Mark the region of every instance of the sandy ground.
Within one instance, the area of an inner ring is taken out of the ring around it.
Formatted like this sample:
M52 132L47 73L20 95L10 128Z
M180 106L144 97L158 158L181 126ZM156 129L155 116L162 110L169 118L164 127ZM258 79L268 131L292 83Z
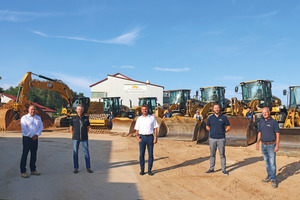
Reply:
M154 176L145 175L139 176L139 153L137 140L133 137L107 133L97 134L90 134L89 141L92 168L95 172L91 174L86 172L83 154L80 147L80 170L79 174L73 174L72 153L72 142L70 134L60 130L55 130L50 132L43 132L39 140L37 168L42 174L41 176L32 176L28 179L20 178L19 165L22 147L20 132L0 133L0 156L1 160L0 169L0 199L136 199L299 199L300 193L300 157L294 157L278 154L277 161L279 188L273 189L270 183L262 183L261 180L266 177L265 165L260 151L256 151L254 145L247 147L226 147L227 165L229 176L223 175L220 170L220 160L217 156L215 172L211 174L203 174L209 167L209 149L207 145L198 145L194 142L173 141L165 139L159 139L158 144L155 145L154 152L155 159L153 168Z

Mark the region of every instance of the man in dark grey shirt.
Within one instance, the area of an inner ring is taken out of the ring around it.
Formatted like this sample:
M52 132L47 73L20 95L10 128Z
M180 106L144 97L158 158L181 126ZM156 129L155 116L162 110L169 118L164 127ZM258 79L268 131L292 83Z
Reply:
M87 172L92 173L94 172L91 169L90 162L90 158L88 146L88 133L90 124L89 122L89 118L83 114L84 109L82 105L78 105L76 109L77 115L72 117L71 121L70 122L70 132L72 133L73 145L73 157L74 169L74 173L78 173L79 166L78 161L78 154L79 144L81 143L85 158Z

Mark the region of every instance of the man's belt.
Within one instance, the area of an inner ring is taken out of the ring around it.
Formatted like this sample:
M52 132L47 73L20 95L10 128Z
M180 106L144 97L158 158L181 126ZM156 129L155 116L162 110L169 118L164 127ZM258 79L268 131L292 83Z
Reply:
M140 134L142 136L147 136L145 137L153 136L153 134L146 135Z
M274 141L270 142L261 142L265 145L270 145L276 142Z

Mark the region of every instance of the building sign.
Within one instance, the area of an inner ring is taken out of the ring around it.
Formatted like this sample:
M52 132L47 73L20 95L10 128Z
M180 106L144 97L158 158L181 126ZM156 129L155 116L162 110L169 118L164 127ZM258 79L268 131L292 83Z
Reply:
M124 93L129 94L146 94L147 92L147 87L146 85L136 84L127 84L125 85L124 86Z

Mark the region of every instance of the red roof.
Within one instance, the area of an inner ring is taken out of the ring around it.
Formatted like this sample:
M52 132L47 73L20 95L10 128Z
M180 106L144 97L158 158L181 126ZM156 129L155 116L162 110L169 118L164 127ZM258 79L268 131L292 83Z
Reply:
M29 101L30 103L40 108L45 112L56 112L56 111L41 105L33 102L31 101ZM13 100L15 100L18 98L12 95L1 93L0 94L1 95L5 96Z
M144 82L140 81L134 80L120 73L117 73L113 75L106 75L109 76L122 79L127 80L128 80L136 82L150 85L164 88L164 86L162 86L154 84ZM102 80L91 85L89 86L92 87L102 82L107 80L109 78L106 78ZM124 77L125 78L119 77L117 76L119 75Z

